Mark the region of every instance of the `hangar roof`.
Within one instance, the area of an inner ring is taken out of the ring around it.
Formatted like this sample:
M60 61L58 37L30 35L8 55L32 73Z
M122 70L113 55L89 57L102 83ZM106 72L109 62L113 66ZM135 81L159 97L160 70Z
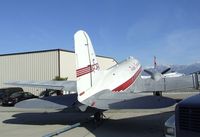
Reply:
M48 49L50 50L46 50L32 51L24 52L12 53L4 54L0 54L0 56L8 56L17 55L27 54L40 53L47 52L60 51L64 51L65 52L76 53L73 51L61 49ZM97 57L109 58L115 60L117 62L114 58L106 56L97 55Z

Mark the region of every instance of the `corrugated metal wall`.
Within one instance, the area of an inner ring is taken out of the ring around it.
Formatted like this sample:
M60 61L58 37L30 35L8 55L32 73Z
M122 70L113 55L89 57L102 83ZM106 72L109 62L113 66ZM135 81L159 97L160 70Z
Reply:
M48 52L40 52L25 54L16 54L5 56L0 56L0 69L1 67L0 74L0 87L7 87L10 85L4 85L3 83L7 81L16 80L49 80L54 78L56 74L57 76L58 74L58 51L52 51ZM22 88L24 89L32 92L36 94L42 90L40 89L26 88Z
M68 80L75 80L76 78L76 71L75 64L76 66L75 58L75 54L71 52L61 51L60 52L60 77L66 78L67 76L68 78Z
M102 57L97 57L97 60L99 64L101 70L105 70L117 64L117 63L114 59L110 58Z

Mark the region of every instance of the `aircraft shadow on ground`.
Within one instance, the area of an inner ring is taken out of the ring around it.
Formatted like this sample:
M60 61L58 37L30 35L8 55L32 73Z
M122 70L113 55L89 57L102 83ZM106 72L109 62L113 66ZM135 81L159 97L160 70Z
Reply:
M120 102L115 103L108 105L111 107L109 108L124 109L152 109L168 107L174 105L176 102L176 100L172 99L172 98L156 96L143 96L145 97L141 97L127 100Z
M82 112L72 109L68 108L64 110L59 112L27 112L14 114L12 119L10 119L3 121L3 123L12 124L16 124L35 125L51 125L55 124L66 125L70 125L74 124L78 122L84 122L92 119L92 117L96 110L89 108L87 111L87 113ZM158 102L159 97L154 97L150 96L145 98L145 102L147 102L149 103L144 103L144 98L142 98L131 100L124 101L122 104L118 103L112 104L113 109L116 104L119 108L120 104L122 108L127 108L124 106L128 106L127 110L128 109L133 108L137 109L137 108L139 105L141 109L142 104L144 107L142 108L146 109L146 106L148 109L156 107L154 108L164 107L165 105L165 107L173 105L175 101L169 98L162 98L161 102L160 99ZM152 101L154 98L155 102L153 104ZM149 99L152 102L150 103L148 102ZM135 117L134 117L130 119L135 119ZM146 117L148 116L144 116L142 117ZM109 120L112 121L112 119ZM164 102L166 103L161 103ZM157 107L156 105L157 103Z
M81 122L87 119L90 119L90 116L93 114L87 113L68 113L70 114L63 112L48 112L40 113L37 112L33 113L22 113L14 114L12 119L10 119L3 121L3 123L10 124L16 124L33 125L52 125L56 124L65 125L72 125L78 122Z
M132 117L119 119L106 118L101 125L97 127L91 119L91 114L87 113L88 114L81 113L83 114L73 113L56 112L52 113L21 113L13 115L13 119L9 119L2 122L8 124L15 124L36 125L51 125L55 124L66 125L70 125L74 124L78 122L82 122L81 127L83 127L87 129L93 134L98 137L103 136L118 136L123 134L121 133L125 133L124 136L130 136L134 135L141 136L145 134L148 136L154 135L152 136L156 137L163 136L163 134L164 122L174 113L172 112L166 112L162 113L139 116ZM86 119L90 122L84 122L82 121L86 121Z
M164 136L164 124L167 119L172 115L175 113L171 111L172 112L167 112L156 114L147 115L141 116L132 117L120 119L114 120L116 119L106 119L103 123L104 126L100 126L97 130L90 131L97 137L108 136L112 136L119 137L123 135L123 137L131 137L129 136L136 137L160 137Z

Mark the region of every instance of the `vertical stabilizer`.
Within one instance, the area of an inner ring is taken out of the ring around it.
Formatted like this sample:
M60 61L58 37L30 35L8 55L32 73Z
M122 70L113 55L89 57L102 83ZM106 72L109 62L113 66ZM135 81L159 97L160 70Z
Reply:
M76 63L76 67L77 85L77 89L79 97L77 98L81 98L85 93L89 89L94 85L99 74L99 65L97 61L95 53L90 39L86 32L85 32L81 30L77 32L76 32L74 36L75 45Z

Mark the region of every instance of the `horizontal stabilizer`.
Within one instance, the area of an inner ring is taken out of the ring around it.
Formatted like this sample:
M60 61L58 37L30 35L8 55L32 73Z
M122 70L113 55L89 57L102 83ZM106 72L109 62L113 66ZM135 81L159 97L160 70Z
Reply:
M98 108L103 110L112 109L157 109L171 106L175 104L176 102L177 101L171 98L160 96L156 96L150 95L147 93L136 94L130 93L125 93L121 92L113 93L107 89L99 92L91 97L84 101L84 104L86 104L89 106Z
M19 108L23 108L38 109L64 109L72 106L77 100L77 94L68 94L70 95L59 96L55 96L40 98L25 100L20 102L15 105L15 107Z

